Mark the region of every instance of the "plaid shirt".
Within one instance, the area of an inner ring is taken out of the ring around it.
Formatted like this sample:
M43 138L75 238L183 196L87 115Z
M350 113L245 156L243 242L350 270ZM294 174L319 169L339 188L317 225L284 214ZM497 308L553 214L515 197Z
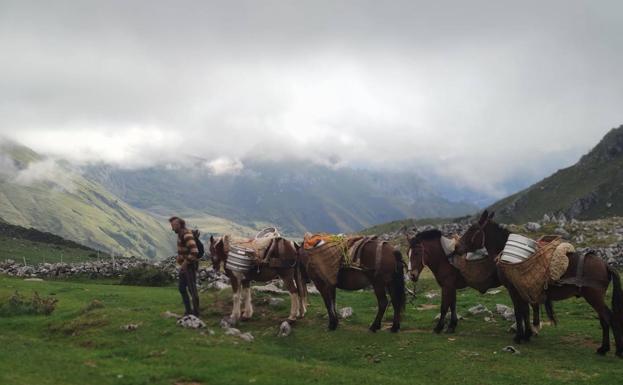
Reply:
M191 229L182 229L178 235L177 241L177 245L178 255L184 258L188 262L193 262L197 260L199 251L193 235Z

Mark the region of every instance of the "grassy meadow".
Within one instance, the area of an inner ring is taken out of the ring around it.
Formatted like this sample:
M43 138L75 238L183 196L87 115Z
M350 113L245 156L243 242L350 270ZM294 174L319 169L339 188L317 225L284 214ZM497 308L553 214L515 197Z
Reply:
M595 354L601 335L598 321L589 306L577 298L555 304L560 323L557 327L545 325L541 333L528 344L516 345L521 354L502 352L503 347L513 344L508 322L494 315L494 322L484 322L485 315L467 316L467 309L480 302L493 311L496 303L511 305L505 293L480 295L471 289L459 292L459 313L465 316L455 334L433 334L432 329L440 298L427 299L423 294L439 288L429 274L417 286L418 298L408 304L401 333L393 334L386 330L374 334L366 330L375 313L376 304L372 292L338 292L338 307L350 306L354 308L354 316L341 322L337 332L327 332L325 313L319 296L311 295L312 304L306 318L297 322L291 335L284 338L276 337L278 323L288 315L289 300L276 307L269 307L266 295L254 295L255 318L238 326L244 332L251 332L256 340L248 343L237 337L225 335L218 325L223 315L228 314L231 303L230 290L202 293L203 317L209 328L201 330L187 330L177 326L174 319L162 317L164 311L182 312L182 307L176 287L153 288L121 286L112 281L52 281L34 282L0 276L0 303L5 302L16 290L29 298L35 290L42 296L53 296L58 299L57 309L49 316L22 316L0 317L0 384L316 384L579 384L616 384L623 378L623 361L611 353L604 357ZM136 331L122 331L122 326L131 323L140 325ZM389 309L384 327L389 328L391 313ZM96 299L104 306L88 306Z

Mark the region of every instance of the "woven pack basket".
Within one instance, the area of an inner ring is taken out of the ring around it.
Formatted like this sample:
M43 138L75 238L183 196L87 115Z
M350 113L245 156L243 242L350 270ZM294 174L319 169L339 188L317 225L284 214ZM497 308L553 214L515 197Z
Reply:
M498 260L497 264L505 276L513 285L524 300L534 304L542 303L544 300L544 293L550 279L550 263L555 250L562 242L560 237L556 236L548 236L540 238L537 242L539 246L535 254L523 261L518 263L510 263Z
M467 260L464 255L459 257L456 257L453 264L458 269L468 285L469 286L478 290L483 293L491 287L492 280L495 280L496 270L496 265L494 261L489 258L484 258L477 260Z

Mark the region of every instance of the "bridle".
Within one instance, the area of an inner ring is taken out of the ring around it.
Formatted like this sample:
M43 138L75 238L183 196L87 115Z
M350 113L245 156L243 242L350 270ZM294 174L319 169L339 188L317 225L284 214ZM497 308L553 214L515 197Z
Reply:
M470 244L473 244L476 237L479 233L482 233L482 241L481 245L477 250L483 249L485 248L486 240L486 234L484 230L487 225L488 225L489 221L489 219L487 219L482 225L478 224L478 229L472 236L470 240Z
M408 257L409 257L408 271L407 272L410 276L413 271L413 265L412 267L411 259L412 251L416 249L417 248L421 249L421 253L422 271L424 267L428 267L425 258L426 254L424 246L421 242L416 246L414 246L410 245Z

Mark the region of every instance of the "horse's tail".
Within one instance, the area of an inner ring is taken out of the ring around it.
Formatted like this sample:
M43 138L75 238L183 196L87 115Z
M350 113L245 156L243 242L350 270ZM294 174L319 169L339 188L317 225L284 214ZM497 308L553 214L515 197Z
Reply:
M612 267L608 266L607 268L610 280L612 281L613 285L612 304L612 308L615 319L619 321L617 322L623 323L623 291L621 286L621 282L619 273Z
M404 311L406 307L406 289L404 277L404 264L401 252L395 249L393 253L396 261L396 267L394 272L392 276L392 281L391 285L394 293L394 300L397 301L398 308Z
M557 319L554 311L553 304L552 300L548 297L545 302L545 308L548 319L552 322L552 324L556 326L557 324Z

